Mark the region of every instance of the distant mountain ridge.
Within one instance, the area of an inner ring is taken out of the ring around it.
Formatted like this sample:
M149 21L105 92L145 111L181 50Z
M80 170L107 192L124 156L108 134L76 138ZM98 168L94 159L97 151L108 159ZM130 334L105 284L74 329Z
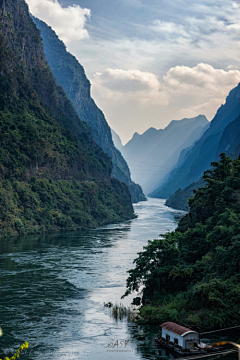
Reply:
M209 127L194 145L194 146L187 150L184 156L171 173L166 182L153 192L150 195L154 197L167 198L180 188L183 189L194 182L198 182L205 170L209 168L211 162L219 160L219 156L222 151L227 153L234 152L237 145L238 145L239 133L240 94L240 84L234 88L230 91L225 103L218 110Z
M133 179L141 185L145 193L148 194L152 192L167 175L177 162L180 154L183 149L192 145L202 134L208 125L209 123L207 119L204 115L200 115L191 119L186 118L181 120L173 120L166 128L158 130L154 128L150 128L140 136L137 132L134 134L132 139L122 148L122 152L129 165Z
M66 47L53 30L44 22L34 17L32 17L41 34L43 40L44 52L49 65L59 85L61 85L72 103L75 110L82 121L84 121L91 127L94 139L100 146L111 158L113 163L112 176L123 182L128 186L133 202L137 202L146 199L140 186L136 184L132 181L128 166L121 153L115 147L112 139L111 130L102 111L97 106L91 96L90 91L90 83L85 74L84 69L74 56L67 52Z

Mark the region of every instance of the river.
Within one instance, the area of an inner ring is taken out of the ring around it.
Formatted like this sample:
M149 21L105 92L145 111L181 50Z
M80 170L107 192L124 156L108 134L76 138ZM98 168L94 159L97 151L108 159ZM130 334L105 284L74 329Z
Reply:
M159 234L176 228L175 216L182 213L164 206L164 200L156 199L150 199L146 202L141 202L135 205L136 219L83 232L27 236L15 239L1 240L0 245L0 278L1 282L0 293L1 314L0 323L4 333L0 340L0 349L12 353L26 339L29 343L29 349L19 357L23 360L47 360L66 359L77 360L82 359L97 360L114 359L118 360L165 359L164 353L158 350L154 342L154 338L157 334L159 328L155 326L141 326L134 323L129 323L125 320L119 321L114 320L109 309L102 305L107 302L130 304L132 296L121 301L121 296L125 290L127 271L133 267L133 261L149 240L159 238Z

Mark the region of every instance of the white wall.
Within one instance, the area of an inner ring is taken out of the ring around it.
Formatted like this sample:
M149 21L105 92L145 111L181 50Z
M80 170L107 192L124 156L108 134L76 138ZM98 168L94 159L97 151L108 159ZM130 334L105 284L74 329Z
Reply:
M170 341L174 343L174 339L178 339L178 345L182 347L183 349L185 348L189 348L191 347L191 343L190 342L186 342L186 340L190 340L193 339L193 343L194 342L199 340L199 336L198 333L191 332L185 335L184 337L177 334L171 331L162 328L162 337L166 338L167 333L170 337Z
M191 332L187 334L183 337L184 341L184 348L191 348L194 342L198 341L199 339L199 334L197 333L193 333ZM186 340L193 340L192 344L190 341L187 342Z
M174 338L178 339L178 345L182 347L184 347L183 344L184 346L183 341L183 337L179 335L174 333L174 332L167 330L163 328L162 329L162 337L166 338L166 334L170 335L170 341L174 342Z

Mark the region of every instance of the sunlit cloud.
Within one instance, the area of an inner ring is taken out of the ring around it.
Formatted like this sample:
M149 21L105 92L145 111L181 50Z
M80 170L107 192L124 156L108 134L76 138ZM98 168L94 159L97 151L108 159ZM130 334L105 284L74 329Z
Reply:
M226 71L222 69L215 69L212 65L201 63L193 67L183 66L177 66L170 68L166 74L161 79L156 75L152 73L137 70L107 69L101 73L95 73L93 85L99 98L111 100L112 104L127 103L131 101L145 106L150 106L155 105L156 109L166 107L174 108L178 112L178 116L183 117L187 116L192 117L200 114L204 114L211 120L218 107L223 103L228 92L240 82L240 71L230 69Z
M100 73L96 73L95 76L96 81L109 88L115 90L126 92L146 90L152 89L155 90L159 90L160 85L156 75L152 73L148 72L144 72L137 70L129 70L115 69L108 68L104 72Z
M89 37L88 31L85 29L85 25L88 18L90 18L91 14L90 10L76 5L69 6L65 8L61 6L58 0L27 0L29 7L31 13L36 17L44 21L54 29L58 35L60 39L67 43L72 42L72 41L81 40Z
M84 68L92 84L92 93L96 102L106 115L109 123L123 138L129 139L134 131L141 132L152 126L158 128L164 127L173 119L180 119L186 116L190 117L203 113L211 120L217 109L225 100L228 93L240 80L239 76L240 62L239 58L240 46L240 2L235 0L213 2L212 0L170 0L166 1L122 0L114 0L114 9L109 8L109 1L103 0L100 7L99 2L89 1L91 11L74 4L74 0L27 0L33 14L49 24L66 44L69 51L75 55ZM77 0L76 4L83 3Z
M225 98L212 98L207 101L195 106L189 106L185 108L181 108L179 111L182 117L188 117L190 118L195 116L199 114L207 114L207 117L211 120L214 116L220 106L225 103Z
M157 76L154 74L149 72L145 72L138 70L132 70L114 69L108 68L101 73L99 72L95 74L94 79L93 85L102 96L110 99L114 99L115 101L128 102L131 100L137 103L146 104L151 105L152 103L165 105L168 103L167 94L162 91L160 83Z
M240 70L230 70L226 71L222 69L216 69L212 66L204 63L200 63L194 67L182 66L178 66L171 68L163 78L164 82L167 86L168 90L172 93L191 94L192 91L197 92L201 96L198 91L201 91L208 96L211 94L217 94L221 97L226 95L229 90L236 85L237 85L240 80Z
M225 102L225 99L230 90L240 82L240 70L230 70L226 71L222 69L215 69L212 65L201 63L194 67L178 66L170 69L163 78L167 90L171 96L171 102L177 104L181 115L192 117L201 113L205 115L211 120L220 106Z

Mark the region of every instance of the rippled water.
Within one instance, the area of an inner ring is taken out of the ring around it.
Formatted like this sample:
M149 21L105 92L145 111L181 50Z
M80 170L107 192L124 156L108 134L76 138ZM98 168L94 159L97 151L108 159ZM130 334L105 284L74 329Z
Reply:
M21 360L28 359L70 359L74 360L85 359L93 360L114 359L161 359L164 354L155 347L154 338L158 331L158 327L141 326L125 321L115 321L110 315L110 311L103 306L104 302L120 302L121 295L125 292L126 271L132 268L134 259L139 251L146 245L148 240L158 238L159 234L175 228L174 216L180 212L166 207L163 200L155 199L149 199L149 201L136 204L135 208L138 218L124 223L112 225L85 232L68 233L49 235L28 236L0 242L1 315L0 322L5 335L0 339L0 355L2 350L12 353L26 339L29 343L29 350L21 356ZM132 297L124 299L124 304L130 304ZM110 346L115 344L114 349Z

